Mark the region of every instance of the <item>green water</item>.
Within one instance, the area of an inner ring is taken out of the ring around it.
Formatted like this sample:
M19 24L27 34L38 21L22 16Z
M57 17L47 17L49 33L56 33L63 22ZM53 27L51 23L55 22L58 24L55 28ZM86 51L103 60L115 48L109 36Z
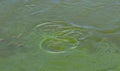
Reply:
M0 71L120 71L120 19L120 0L0 0Z

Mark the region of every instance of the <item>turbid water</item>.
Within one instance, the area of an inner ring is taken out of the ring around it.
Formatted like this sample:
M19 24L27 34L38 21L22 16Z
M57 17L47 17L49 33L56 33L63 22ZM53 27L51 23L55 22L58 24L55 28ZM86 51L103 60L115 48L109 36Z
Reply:
M120 19L120 0L0 0L0 71L120 71Z

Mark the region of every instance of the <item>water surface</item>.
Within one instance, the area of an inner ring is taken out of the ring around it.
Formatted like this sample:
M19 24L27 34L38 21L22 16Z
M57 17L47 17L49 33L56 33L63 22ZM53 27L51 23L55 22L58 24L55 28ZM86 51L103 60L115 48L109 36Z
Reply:
M120 39L120 17L119 12L120 14L120 0L111 0L113 1L107 0L0 0L0 71L119 71L120 69L120 43L119 45Z

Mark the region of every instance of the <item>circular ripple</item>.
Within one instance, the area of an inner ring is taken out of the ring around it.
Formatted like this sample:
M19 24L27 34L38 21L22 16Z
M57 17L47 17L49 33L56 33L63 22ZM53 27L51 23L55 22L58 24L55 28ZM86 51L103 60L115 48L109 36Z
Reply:
M49 22L41 24L40 24L35 27L36 33L40 33L38 34L42 39L40 42L40 49L41 49L47 52L52 53L63 53L67 51L81 46L84 42L83 40L86 40L89 35L90 35L87 29L83 27L75 26L65 22L61 21L57 21L53 22Z
M66 29L70 29L69 28L71 25L65 22L60 21L56 21L54 22L48 22L37 25L35 28L37 31L35 32L40 32L40 35L46 35L50 34L51 35L55 35L57 33L55 32L61 31Z
M42 49L50 53L63 53L71 49L73 49L77 47L78 43L79 42L75 39L71 37L62 38L56 37L52 38L54 37L50 38L47 38L43 40L42 41L40 44L40 49Z

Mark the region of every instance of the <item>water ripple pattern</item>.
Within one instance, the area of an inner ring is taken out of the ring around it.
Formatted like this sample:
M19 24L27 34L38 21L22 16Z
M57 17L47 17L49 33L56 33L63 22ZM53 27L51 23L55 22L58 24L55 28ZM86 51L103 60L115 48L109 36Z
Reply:
M41 36L39 37L42 38L42 39L39 44L39 48L42 50L46 51L44 52L55 53L63 53L76 48L81 46L83 44L84 40L86 40L89 36L90 35L87 29L83 27L79 26L81 27L73 25L72 25L68 23L61 21L55 21L53 22L48 22L37 25L35 28L36 33L40 33L37 35Z

